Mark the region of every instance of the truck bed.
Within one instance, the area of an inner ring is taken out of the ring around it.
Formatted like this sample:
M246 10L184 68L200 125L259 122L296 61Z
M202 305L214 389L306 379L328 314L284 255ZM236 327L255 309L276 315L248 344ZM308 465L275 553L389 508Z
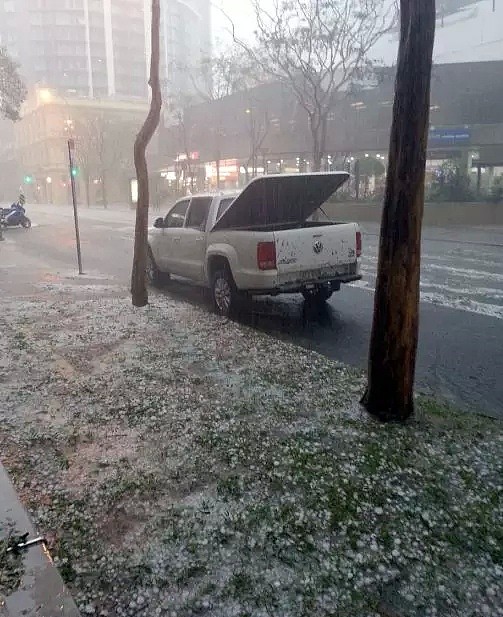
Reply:
M256 293L276 293L297 291L309 286L327 282L347 282L359 278L359 270L357 245L358 225L354 223L339 223L306 221L301 223L290 223L270 225L251 225L241 229L232 228L219 231L214 231L209 234L209 253L223 251L223 247L231 247L229 262L238 289L252 291ZM275 255L275 268L260 269L257 263L257 247L262 244L274 245Z
M236 230L242 230L272 232L294 229L301 229L317 227L322 227L345 224L341 222L329 221L316 222L318 221L303 221L294 223L290 222L279 224L264 224L250 225L238 228L236 227L231 229Z

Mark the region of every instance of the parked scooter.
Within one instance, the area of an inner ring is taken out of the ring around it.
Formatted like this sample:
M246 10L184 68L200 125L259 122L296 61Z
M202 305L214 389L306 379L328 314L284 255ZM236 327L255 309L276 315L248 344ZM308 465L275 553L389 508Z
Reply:
M26 215L26 211L24 207L25 203L25 197L21 194L18 201L10 206L10 208L4 209L0 209L0 225L3 227L16 227L21 226L25 228L31 228L31 220Z

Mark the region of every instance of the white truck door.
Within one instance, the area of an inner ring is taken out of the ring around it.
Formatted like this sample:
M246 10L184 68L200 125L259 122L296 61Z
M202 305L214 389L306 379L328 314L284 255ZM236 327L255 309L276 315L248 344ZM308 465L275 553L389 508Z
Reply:
M185 221L185 227L180 230L180 239L176 248L177 261L176 266L178 271L173 270L173 273L177 274L195 281L202 281L204 278L204 270L206 251L206 228L211 205L213 201L213 197L207 196L205 197L196 197L192 198Z
M159 227L155 226L149 230L149 243L155 263L162 270L164 270L162 259L163 248L165 241L164 235L165 233L164 227ZM164 219L160 218L163 221L162 225L164 225Z
M182 231L190 201L190 199L185 199L176 203L167 215L164 222L164 227L162 230L162 236L158 239L157 248L158 259L157 263L161 270L171 273L175 273L177 258L177 250L180 239L180 232Z

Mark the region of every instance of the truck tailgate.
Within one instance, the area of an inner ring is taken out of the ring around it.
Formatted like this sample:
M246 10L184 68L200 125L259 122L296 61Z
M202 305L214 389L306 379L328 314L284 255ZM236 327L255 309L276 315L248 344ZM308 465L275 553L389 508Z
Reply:
M295 279L303 279L308 280L313 278L342 275L347 273L347 265L357 263L356 233L360 229L356 223L345 223L314 227L275 231L275 238L278 278L283 281Z

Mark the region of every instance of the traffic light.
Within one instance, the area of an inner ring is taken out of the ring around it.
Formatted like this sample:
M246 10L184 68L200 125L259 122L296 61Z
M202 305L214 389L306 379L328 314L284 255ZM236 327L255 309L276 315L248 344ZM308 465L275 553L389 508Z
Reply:
M79 171L78 167L74 166L73 166L71 170L71 173L74 178L78 176Z
M24 183L27 184L32 184L33 182L33 176L32 176L28 174L24 176Z

